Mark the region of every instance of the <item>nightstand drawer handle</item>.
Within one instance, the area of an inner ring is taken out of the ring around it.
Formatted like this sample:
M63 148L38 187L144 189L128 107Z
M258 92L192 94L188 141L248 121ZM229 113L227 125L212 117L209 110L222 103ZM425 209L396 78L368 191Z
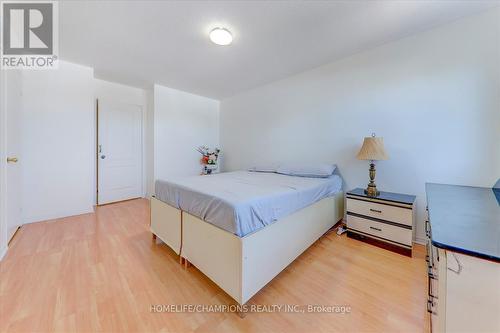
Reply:
M378 210L370 208L371 213L372 212L381 213L383 212L380 210Z
M381 229L370 226L370 230L371 229L378 231L383 231Z

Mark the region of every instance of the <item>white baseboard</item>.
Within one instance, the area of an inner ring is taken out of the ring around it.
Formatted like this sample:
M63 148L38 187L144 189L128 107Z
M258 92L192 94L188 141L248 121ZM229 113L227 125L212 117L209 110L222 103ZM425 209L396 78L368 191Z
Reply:
M8 248L6 245L4 248L0 249L0 261L2 260L7 252Z
M24 218L23 220L23 224L26 224L39 222L56 219L73 216L85 214L92 213L94 212L94 208L95 207L92 206L88 207L83 207L78 209L74 209L67 211L62 211L54 213L34 216L29 216Z

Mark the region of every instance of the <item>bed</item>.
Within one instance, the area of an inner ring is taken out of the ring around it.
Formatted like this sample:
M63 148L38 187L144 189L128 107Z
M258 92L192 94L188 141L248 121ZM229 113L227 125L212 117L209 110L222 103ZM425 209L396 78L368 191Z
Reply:
M325 178L298 177L272 173L240 171L204 176L197 176L166 180L157 180L155 184L155 195L151 202L151 229L154 238L158 237L176 252L182 260L186 260L194 265L241 305L245 303L337 222L344 217L344 201L341 178L337 173Z

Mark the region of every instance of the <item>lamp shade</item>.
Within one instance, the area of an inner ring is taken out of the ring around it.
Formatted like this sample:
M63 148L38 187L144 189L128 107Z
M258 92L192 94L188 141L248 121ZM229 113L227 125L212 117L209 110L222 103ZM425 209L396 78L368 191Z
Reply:
M382 137L365 137L361 148L357 155L357 159L364 160L386 160L389 158L384 148L383 139Z

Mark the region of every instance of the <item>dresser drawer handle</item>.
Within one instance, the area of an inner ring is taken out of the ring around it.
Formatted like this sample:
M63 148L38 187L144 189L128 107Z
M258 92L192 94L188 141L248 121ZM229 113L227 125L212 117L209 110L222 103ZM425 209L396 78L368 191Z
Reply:
M426 255L425 260L426 260L428 269L432 269L433 267L432 263L431 265L430 256L428 255Z
M434 293L432 287L432 280L437 280L437 278L433 277L432 278L429 274L428 279L428 297L432 299L438 299L438 297L434 295Z
M428 299L427 304L427 312L434 315L437 315L437 312L433 311L433 308L435 304L434 303L432 299Z
M436 280L437 280L437 277L433 272L432 266L429 266L427 270L427 274L429 279Z
M370 208L369 210L372 212L381 213L383 212L380 210L378 210Z
M371 229L378 231L383 231L379 228L377 228L370 226L370 230Z

